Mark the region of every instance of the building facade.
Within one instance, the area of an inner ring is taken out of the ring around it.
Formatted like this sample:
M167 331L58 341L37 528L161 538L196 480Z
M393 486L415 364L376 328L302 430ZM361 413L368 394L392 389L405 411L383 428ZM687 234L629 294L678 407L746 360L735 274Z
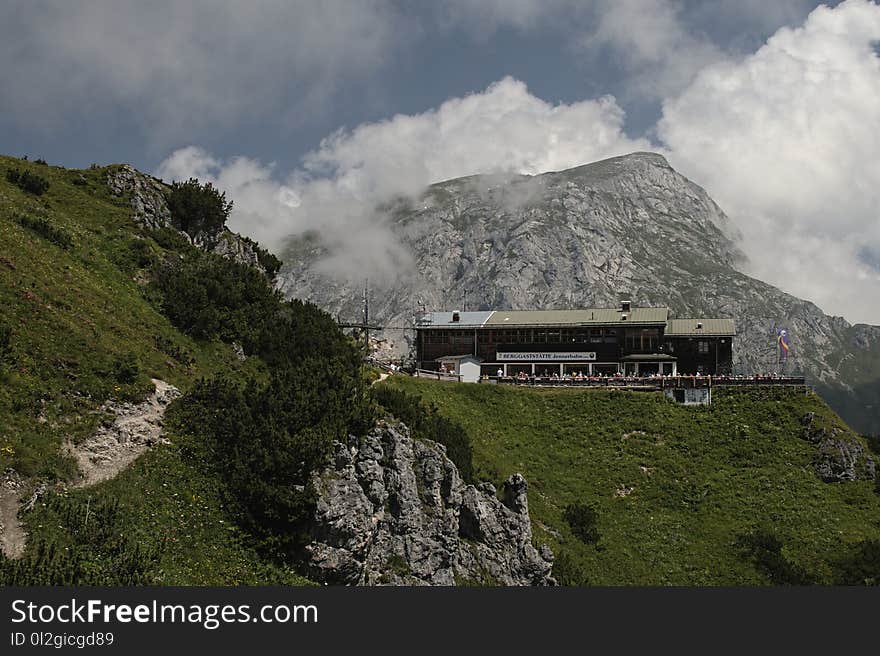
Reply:
M444 360L471 355L478 362L482 376L516 376L522 372L536 376L601 375L701 374L706 375L730 374L732 369L732 344L736 334L733 319L670 319L668 307L637 308L624 301L618 308L595 308L575 310L505 310L470 312L433 312L421 317L416 326L416 358L420 369L438 370Z

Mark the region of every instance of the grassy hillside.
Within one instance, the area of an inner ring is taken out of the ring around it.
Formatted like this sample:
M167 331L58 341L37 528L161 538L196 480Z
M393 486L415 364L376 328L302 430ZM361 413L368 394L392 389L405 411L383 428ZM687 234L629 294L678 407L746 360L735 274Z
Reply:
M77 172L0 156L0 305L4 309L0 321L10 332L10 351L2 364L3 383L0 387L0 471L11 467L23 475L62 480L72 474L72 463L60 456L59 447L65 438L80 439L91 432L101 417L92 412L107 398L138 399L150 388L149 377L161 378L184 389L201 376L225 370L232 375L260 366L258 359L240 363L229 346L216 342L198 342L179 332L148 300L143 267L167 251L150 236L143 233L132 223L127 199L114 198L106 188L107 167ZM3 174L10 169L28 170L50 181L48 191L37 197L10 183ZM25 225L41 220L71 240L68 247L61 246L41 231Z
M502 386L448 384L396 376L383 383L422 397L437 406L439 413L461 424L471 437L476 478L499 482L512 473L521 471L529 482L529 501L536 543L547 542L558 556L554 571L565 583L674 585L763 584L775 581L831 583L840 580L840 570L870 540L880 539L880 499L871 480L831 484L820 481L811 465L816 448L801 437L800 419L808 412L816 413L816 421L851 432L817 395L778 390L716 392L714 405L708 408L682 408L655 394L598 390L524 389ZM591 507L596 521L589 528L600 537L595 544L577 537L564 517L567 506Z
M150 377L166 380L186 391L200 378L221 375L232 381L266 377L266 364L257 356L241 362L230 345L211 339L194 339L176 328L161 312L148 282L150 266L166 258L179 258L179 240L139 229L132 221L128 199L111 196L105 183L110 166L76 171L0 156L0 368L0 471L13 470L24 479L28 491L41 482L55 483L70 480L76 473L75 463L60 448L66 440L82 441L105 416L98 410L105 400L142 400L151 389ZM58 580L50 570L55 562L70 582L119 582L119 572L132 570L132 580L169 584L265 582L302 583L305 579L259 558L231 523L222 504L218 481L181 456L175 445L155 448L117 479L88 489L48 493L24 519L31 538L22 564L4 571L10 580L19 569L25 582L34 582L35 571L44 572L47 583ZM48 189L41 196L24 190L5 175L10 169L30 173L49 181ZM112 553L127 563L107 561Z

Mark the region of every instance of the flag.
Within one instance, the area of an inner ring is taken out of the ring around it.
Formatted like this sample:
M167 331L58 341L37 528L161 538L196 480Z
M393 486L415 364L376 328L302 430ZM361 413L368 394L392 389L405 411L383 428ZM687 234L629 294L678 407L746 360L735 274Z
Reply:
M776 328L777 336L777 341L779 350L778 355L780 362L786 362L790 351L790 338L789 331L784 328Z

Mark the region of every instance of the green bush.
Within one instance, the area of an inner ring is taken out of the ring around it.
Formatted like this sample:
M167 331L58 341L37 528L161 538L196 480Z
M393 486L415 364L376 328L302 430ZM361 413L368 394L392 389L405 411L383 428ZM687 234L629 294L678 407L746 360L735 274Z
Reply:
M555 559L553 564L552 573L558 584L562 586L585 586L590 585L589 579L585 569L581 564L566 551L562 549Z
M837 563L835 569L835 584L840 585L861 585L880 586L880 540L863 540L851 552Z
M73 247L73 239L66 231L52 224L47 217L31 217L27 215L19 214L14 217L20 225L27 228L56 245L63 249L68 250Z
M782 585L809 585L815 582L813 577L800 564L790 561L782 552L784 544L781 538L773 531L767 528L758 528L748 533L738 537L737 544L745 555L749 557L761 571L765 573L772 583Z
M298 367L274 373L268 384L253 381L243 386L221 379L200 382L171 412L170 419L194 438L184 444L183 455L199 465L212 467L216 476L223 480L227 506L236 520L255 538L256 546L267 555L282 559L293 557L308 539L305 529L313 513L315 494L310 482L311 473L322 466L330 455L333 441L344 439L349 430L361 431L363 415L357 408L358 385L349 372L334 367L325 360L308 358Z
M178 230L168 227L157 229L149 229L146 232L159 246L167 250L175 251L179 253L185 253L194 250L191 244L187 240Z
M239 341L249 355L254 352L267 325L276 320L281 308L280 294L269 287L264 276L248 265L228 260L219 256L193 250L181 261L167 262L158 268L153 277L153 285L159 290L162 297L162 309L175 325L194 337L210 339L216 338L226 342Z
M597 525L598 515L594 507L590 505L582 503L577 503L566 506L563 513L563 517L570 527L575 536L580 540L586 544L596 544L600 537Z
M129 353L116 357L113 362L113 374L116 381L122 384L132 384L137 381L140 371L138 360L134 354Z
M37 195L41 195L47 191L49 187L49 182L44 178L38 175L30 173L28 170L20 170L15 168L6 170L6 178L10 183L14 184L26 192Z
M215 255L190 249L183 259L158 267L152 284L159 293L163 310L173 323L194 337L241 343L247 353L259 356L268 366L268 378L239 383L224 379L202 380L169 411L168 417L180 434L193 436L182 445L184 456L197 465L208 468L224 483L225 504L236 521L250 533L260 551L285 560L295 555L306 539L304 528L313 511L314 493L310 486L310 475L327 460L334 440L342 440L350 433L364 433L374 422L373 405L363 373L363 354L359 347L342 333L331 317L313 305L297 301L286 302L269 286L266 277L253 268ZM157 343L163 351L175 353L175 346L158 336Z
M445 446L449 458L457 467L462 478L469 483L474 483L473 453L470 439L465 429L459 424L440 415L436 406L425 404L418 396L411 396L402 391L383 385L374 387L374 396L377 402L398 419L409 426L415 438L432 440Z
M0 365L6 364L10 362L12 357L12 328L0 319Z
M214 234L220 232L224 227L233 206L232 201L226 202L225 192L221 192L209 182L203 185L194 177L185 182L174 182L171 187L167 202L171 214L172 224L177 228L193 236L203 232Z
M158 349L184 366L189 367L195 364L195 359L190 351L184 347L177 344L171 339L162 335L157 334L154 337L155 344Z

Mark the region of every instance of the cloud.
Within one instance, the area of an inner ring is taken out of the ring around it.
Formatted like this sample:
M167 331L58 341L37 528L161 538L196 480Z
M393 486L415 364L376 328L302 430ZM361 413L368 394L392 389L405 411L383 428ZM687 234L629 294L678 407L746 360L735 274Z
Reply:
M214 182L236 202L230 225L279 251L289 236L316 229L333 247L333 264L348 273L356 271L380 278L395 273L406 258L375 207L393 197L416 195L433 182L478 173L535 173L572 167L586 162L647 148L649 142L629 139L623 133L624 114L611 97L554 105L532 95L523 83L508 76L479 93L448 100L436 108L417 115L401 115L332 134L304 158L302 168L281 176L272 167L244 157L221 161L195 146L178 150L161 164L156 175L169 180L194 176Z
M0 19L0 86L0 113L29 129L63 128L95 114L135 113L152 140L207 134L210 130L270 117L291 123L321 109L342 83L351 83L380 67L392 52L401 20L390 0L264 0L244 3L231 0L128 2L113 0L84 0L76 3L33 0L6 0Z
M629 94L641 98L660 98L683 89L703 66L724 59L723 51L702 33L685 24L679 4L664 0L599 0L596 20L592 28L583 35L580 41L580 48L592 51L608 48L614 52L615 60L628 72L627 89Z
M880 250L880 159L880 61L873 47L880 38L880 6L864 0L849 0L836 8L818 7L799 28L782 28L754 54L736 61L723 61L706 67L682 94L665 102L658 132L675 167L704 186L737 223L743 235L743 249L750 258L750 273L801 297L815 301L827 311L855 320L880 323L880 272L869 254Z

